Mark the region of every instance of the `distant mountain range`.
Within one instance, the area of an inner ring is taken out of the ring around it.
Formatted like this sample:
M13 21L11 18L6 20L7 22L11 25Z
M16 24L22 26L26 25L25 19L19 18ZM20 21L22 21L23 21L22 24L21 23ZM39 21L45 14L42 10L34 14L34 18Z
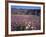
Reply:
M11 13L14 14L21 14L19 15L25 14L23 15L27 14L25 15L32 15L30 14L36 15L40 15L40 9L24 9L20 8L22 9L11 8Z

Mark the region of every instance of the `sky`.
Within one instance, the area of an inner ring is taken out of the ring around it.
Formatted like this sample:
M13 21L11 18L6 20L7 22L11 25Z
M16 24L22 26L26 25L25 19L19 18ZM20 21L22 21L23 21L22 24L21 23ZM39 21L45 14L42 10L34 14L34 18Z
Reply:
M22 9L40 9L40 7L36 6L13 6L12 4L11 8Z

